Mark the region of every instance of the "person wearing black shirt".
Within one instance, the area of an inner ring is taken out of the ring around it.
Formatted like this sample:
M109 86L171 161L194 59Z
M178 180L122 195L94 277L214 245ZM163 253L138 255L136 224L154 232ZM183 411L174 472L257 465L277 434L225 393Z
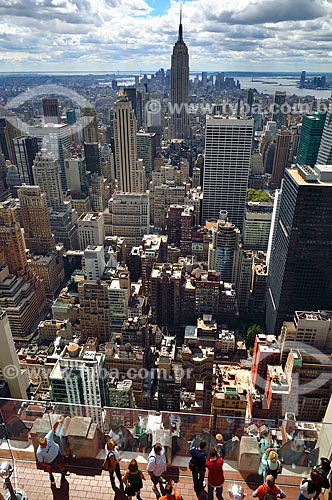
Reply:
M194 488L197 495L198 495L203 491L204 487L204 478L206 467L205 467L207 456L204 450L207 444L205 441L201 441L198 448L196 447L191 448L190 451L191 458L189 466L192 473Z

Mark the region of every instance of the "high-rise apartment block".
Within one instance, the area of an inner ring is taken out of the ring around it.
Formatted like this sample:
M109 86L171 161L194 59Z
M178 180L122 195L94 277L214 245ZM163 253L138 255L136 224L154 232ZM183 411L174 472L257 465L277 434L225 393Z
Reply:
M105 262L104 247L102 246L88 245L84 251L84 265L85 275L88 280L100 280L105 270L106 265Z
M63 204L64 200L58 163L52 152L51 152L44 149L37 153L34 161L33 170L34 179L37 186L39 186L42 192L46 194L47 205L55 210L59 210L63 208Z
M151 180L152 176L153 165L154 159L156 155L156 133L137 132L137 155L139 159L143 159L143 163L145 167L146 176L148 180Z
M184 205L186 198L186 189L185 185L179 185L174 182L176 181L168 181L168 182L153 186L150 193L151 211L151 218L154 226L162 230L166 227L168 210L171 205Z
M113 196L109 201L109 215L110 223L109 227L111 235L115 235L125 239L126 244L129 250L134 246L139 246L144 235L150 233L150 216L149 195L147 194L114 192Z
M84 142L89 143L99 143L98 130L98 126L96 112L94 108L90 107L91 108L82 108L82 120L84 125L83 134Z
M62 243L67 250L72 249L78 249L77 232L76 222L77 220L77 215L76 211L71 209L71 207L65 205L63 209L59 211L54 211L50 213L50 219L52 231L54 234L56 242Z
M94 419L98 421L99 411L97 409L106 404L106 393L105 389L106 383L104 372L105 354L89 349L89 344L82 347L74 343L70 343L61 354L50 375L50 380L52 396L53 401L60 403L67 403L91 406L85 410Z
M59 124L60 122L60 112L59 103L57 98L45 98L42 100L42 104L44 119L45 123L52 123Z
M154 264L151 276L151 297L152 321L157 323L159 325L169 325L173 327L178 327L181 323L181 301L183 278L183 266L175 264Z
M248 202L246 208L245 218L243 232L243 244L244 248L254 250L260 250L267 251L269 239L273 208L273 203L255 202Z
M0 305L7 313L13 336L18 337L26 337L31 333L45 313L47 306L45 291L42 281L31 270L27 261L23 231L15 218L14 211L11 205L7 204L0 207Z
M179 30L178 35L178 39L173 48L173 52L171 62L171 95L170 112L169 139L175 138L178 139L186 139L190 137L190 129L188 103L189 79L189 57L187 45L184 43L183 34L182 19L180 18Z
M104 227L103 214L93 213L83 213L77 220L78 229L79 249L84 250L89 245L103 245L104 239Z
M128 319L128 306L131 293L131 286L130 273L127 271L121 271L117 277L112 279L108 287L108 295L110 314L110 323L111 333L116 332L117 333L121 331L124 321Z
M110 312L108 294L108 283L103 281L87 280L83 280L78 286L80 309L80 323L81 337L85 340L93 336L98 338L101 342L109 341L110 336Z
M206 123L203 186L202 223L209 219L218 219L221 210L227 210L229 220L242 231L245 210L252 144L253 132L253 119L238 119L219 116L207 116Z
M332 347L332 316L331 312L323 311L295 311L294 317L292 321L285 321L282 326L279 341L281 347L281 351L287 350L288 353L290 349L300 349L300 343L312 346L320 351L329 352Z
M47 151L52 152L54 157L57 161L59 166L62 190L67 191L65 168L64 159L71 157L70 151L71 129L69 125L65 124L48 123L43 126L33 128L33 135L37 137L39 150L42 149L47 149ZM34 179L34 180L36 184L36 179Z
M84 159L77 157L73 158L69 158L65 159L65 171L66 175L67 189L73 194L80 193L85 186L85 180L86 172L85 163Z
M331 293L332 279L331 261L332 257L332 166L316 166L314 171L311 167L299 166L286 170L281 196L279 214L276 224L276 232L274 242L269 261L269 272L267 298L266 319L267 331L272 333L279 334L283 321L292 318L295 310L332 309Z
M55 249L55 239L51 229L49 214L45 192L42 192L40 186L22 186L18 192L20 204L20 214L22 223L24 230L25 243L28 249L32 252L45 254L51 252Z
M273 335L258 334L255 339L253 357L251 372L253 386L263 391L266 385L266 380L268 365L278 364L280 360L280 349L277 343L277 338Z

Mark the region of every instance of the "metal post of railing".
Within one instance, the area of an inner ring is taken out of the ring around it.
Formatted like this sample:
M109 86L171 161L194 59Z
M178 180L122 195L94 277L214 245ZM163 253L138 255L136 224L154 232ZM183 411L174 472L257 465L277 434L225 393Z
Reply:
M7 462L2 462L0 465L0 477L4 480L5 486L8 492L5 496L5 500L27 500L27 496L23 489L18 489L14 490L10 478L14 471L14 470L11 464Z

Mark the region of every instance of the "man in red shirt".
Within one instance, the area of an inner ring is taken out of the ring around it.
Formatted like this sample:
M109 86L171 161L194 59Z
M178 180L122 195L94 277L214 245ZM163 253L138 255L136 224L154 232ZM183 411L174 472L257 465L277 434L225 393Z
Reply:
M208 470L208 500L213 500L213 493L216 488L216 496L218 500L223 500L222 494L223 488L224 479L223 468L223 459L219 456L214 448L212 448L206 462L206 467Z
M260 500L265 500L263 499L268 498L271 500L276 500L278 496L279 497L283 499L287 496L286 495L280 487L275 484L275 478L271 475L267 475L266 480L266 481L253 492L252 496L255 498L257 497Z

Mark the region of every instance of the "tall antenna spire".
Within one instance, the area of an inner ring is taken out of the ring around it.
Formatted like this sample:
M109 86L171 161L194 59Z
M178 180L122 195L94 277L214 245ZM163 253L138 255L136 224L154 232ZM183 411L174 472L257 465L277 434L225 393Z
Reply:
M183 36L182 19L182 3L180 3L180 22L179 27L178 42L183 43Z

